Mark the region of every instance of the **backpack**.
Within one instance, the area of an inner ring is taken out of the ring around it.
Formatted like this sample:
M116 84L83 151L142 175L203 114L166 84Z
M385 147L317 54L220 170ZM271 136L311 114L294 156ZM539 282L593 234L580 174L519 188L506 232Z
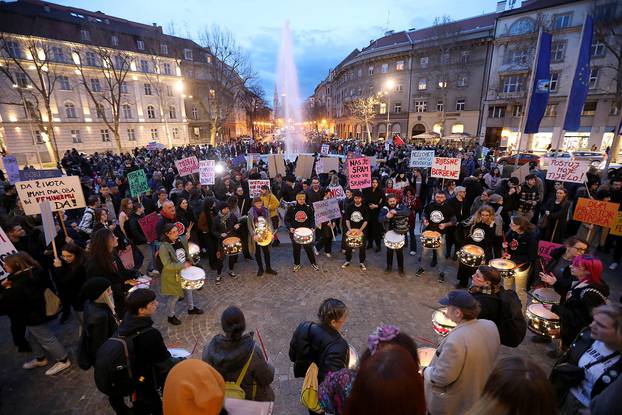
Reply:
M319 404L319 400L318 367L315 363L311 363L308 368L302 386L300 400L303 406L313 412L318 413L324 413L324 412Z
M526 334L527 329L527 325L522 313L522 305L515 291L502 289L499 293L499 297L501 304L501 318L499 322L499 331L501 344L510 347L517 347L523 340Z
M245 377L250 364L253 357L255 347L253 346L250 356L243 367L235 383L230 381L225 382L225 397L230 398L244 400L246 399L245 391L241 388L241 384ZM255 384L253 384L253 400L255 393Z

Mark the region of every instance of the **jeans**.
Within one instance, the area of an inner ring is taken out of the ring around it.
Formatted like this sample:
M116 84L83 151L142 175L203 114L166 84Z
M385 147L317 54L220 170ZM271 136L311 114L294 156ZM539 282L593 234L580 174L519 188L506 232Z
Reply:
M45 357L47 352L56 362L67 358L68 354L65 349L54 335L51 330L48 324L45 323L37 326L27 326L26 331L26 337L31 346L35 357Z
M255 258L258 265L258 269L263 272L264 268L262 258L262 251L263 254L267 270L271 270L271 260L269 246L261 246L255 242Z
M312 244L306 244L302 245L292 241L293 249L294 261L294 265L300 265L301 255L301 247L303 247L311 264L316 264L314 253L312 248Z
M522 271L516 270L514 277L507 278L503 278L503 285L505 289L512 289L515 284L515 290L522 304L523 311L525 310L527 303L527 294L526 289L531 266Z
M220 276L224 267L224 263L225 257L224 255L217 259L216 269L219 276ZM228 256L228 268L231 273L234 269L235 264L237 261L237 255L230 255L232 256Z
M178 301L178 296L169 296L167 303L168 317L172 317L175 316L175 308ZM188 308L188 310L192 310L194 307L193 297L192 290L188 290L184 289L184 295Z
M359 261L360 263L364 263L366 259L366 244L367 242L365 238L364 238L362 242L362 247L358 248L359 252ZM350 262L352 258L353 248L352 248L347 245L345 245L345 255L346 261Z
M440 246L437 248L430 248L422 247L422 252L420 258L419 256L419 261L422 262L424 257L430 252L432 252L432 262L436 262L438 263L439 258L443 257L442 256L444 251L445 240L441 235ZM439 267L439 272L444 272L444 265L443 267Z

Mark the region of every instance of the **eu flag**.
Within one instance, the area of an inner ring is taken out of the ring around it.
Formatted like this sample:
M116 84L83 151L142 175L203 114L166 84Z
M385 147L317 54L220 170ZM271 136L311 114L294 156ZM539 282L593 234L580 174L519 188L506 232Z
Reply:
M524 133L529 134L538 132L540 124L545 112L549 97L551 46L552 34L543 31L540 36L539 49L535 61L533 84L531 90L531 97L527 114L527 119L525 124Z
M564 131L578 131L580 126L580 119L583 107L588 94L590 70L590 54L593 32L593 24L592 17L588 15L585 22L581 39L581 44L579 49L577 65L570 93L568 98L567 109L564 122Z

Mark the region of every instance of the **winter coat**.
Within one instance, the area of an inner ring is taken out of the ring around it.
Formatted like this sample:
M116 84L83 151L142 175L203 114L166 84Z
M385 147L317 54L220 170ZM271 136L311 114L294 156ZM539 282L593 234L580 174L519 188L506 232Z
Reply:
M280 204L279 200L278 200L274 194L270 193L269 192L267 196L261 196L261 199L263 203L264 207L265 207L269 210L270 216L271 217L276 217L278 214L278 210L277 210Z
M99 303L89 300L84 303L84 312L81 339L81 344L84 344L85 350L81 351L86 352L91 362L94 362L97 350L103 343L115 333L118 327L117 322L111 310L107 304Z
M53 276L58 289L64 301L69 301L74 310L82 311L83 307L83 302L80 295L82 286L86 280L86 271L84 261L73 264L68 264L64 262L60 268L53 267Z
M92 258L87 258L86 271L87 279L97 277L101 277L110 281L116 308L119 315L123 315L125 308L125 299L127 292L131 287L126 281L135 277L133 273L125 268L121 260L116 253L113 253L113 260L116 265L116 271L109 272L104 269L100 263Z
M47 282L42 270L33 268L11 274L7 277L12 284L11 288L6 288L0 284L0 310L10 316L14 315L19 317L23 321L26 326L37 326L46 323L48 319L46 315L46 307L44 293L47 287Z
M556 203L554 198L548 201L542 210L542 214L546 219L546 225L543 231L543 240L553 242L560 243L565 235L567 222L568 211L570 207L570 202L566 200L559 204ZM549 215L545 217L544 212L549 211Z
M289 207L285 216L284 221L288 230L292 228L296 229L302 227L313 229L315 228L315 222L313 208L306 204L301 205L297 203L293 206Z
M167 241L161 241L159 249L159 256L163 266L161 274L161 283L160 290L162 295L166 295L179 297L183 295L183 291L181 287L181 281L180 273L185 267L185 262L179 262L176 255L175 249L171 243ZM179 238L184 248L186 256L189 260L188 245L185 237L180 236Z
M136 245L140 245L147 244L147 240L141 227L138 220L145 216L139 216L135 213L132 213L130 216L128 221L125 226L125 231L128 238L132 244Z

